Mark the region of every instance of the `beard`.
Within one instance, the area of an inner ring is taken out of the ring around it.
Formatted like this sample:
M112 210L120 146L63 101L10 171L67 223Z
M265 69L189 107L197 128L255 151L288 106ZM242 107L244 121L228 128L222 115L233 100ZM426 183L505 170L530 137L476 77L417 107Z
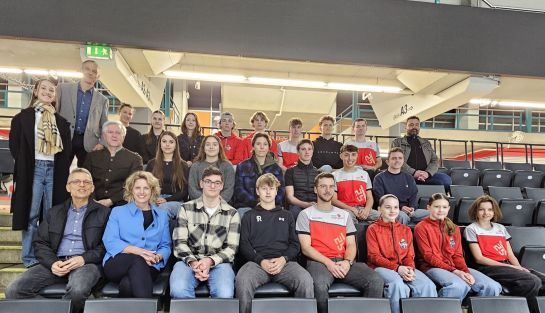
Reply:
M419 134L419 130L417 129L411 129L407 131L407 134L410 136L418 136Z
M324 202L331 202L332 198L333 198L333 194L330 194L332 195L325 197L327 196L323 196L319 194L317 195L320 200Z

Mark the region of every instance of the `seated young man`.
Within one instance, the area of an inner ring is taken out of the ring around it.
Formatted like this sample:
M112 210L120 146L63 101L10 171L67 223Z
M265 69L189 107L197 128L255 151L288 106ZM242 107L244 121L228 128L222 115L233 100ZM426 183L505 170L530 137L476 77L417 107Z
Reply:
M220 116L219 126L219 130L216 134L220 140L227 159L233 165L238 165L241 161L245 160L244 156L244 151L245 147L242 139L235 134L234 130L236 125L233 114L229 112L223 112Z
M295 219L296 219L301 210L311 206L316 203L316 195L313 186L314 179L320 172L314 167L312 162L313 148L312 142L308 139L302 139L297 146L299 158L297 165L288 169L284 176L286 196L289 204L288 209L293 214Z
M355 145L358 149L358 157L356 164L361 166L365 170L367 171L371 179L372 180L381 167L382 161L378 144L374 141L368 140L366 136L367 128L367 121L363 118L359 118L353 121L352 129L353 127L354 138L347 141L344 145Z
M172 234L174 255L178 260L175 264L170 277L170 294L172 298L195 298L195 288L202 282L206 282L209 288L211 297L216 298L232 298L234 294L234 280L235 276L232 265L239 244L240 226L240 217L237 211L221 198L220 193L223 187L223 174L217 167L207 167L201 176L200 185L203 191L202 196L195 200L185 203L181 208L178 214L178 224Z
M9 285L6 291L6 298L11 299L33 298L37 296L40 290L48 286L59 283L67 283L67 290L63 298L71 299L72 311L76 313L83 311L85 301L90 296L92 289L102 277L102 260L105 254L105 249L102 239L110 211L110 209L89 198L94 190L93 180L89 171L82 168L76 168L69 175L66 188L72 197L65 202L52 207L42 221L33 242L34 250L39 263L30 268ZM35 308L39 312L40 308Z
M376 272L363 263L355 262L356 254L356 242L355 237L356 229L348 212L332 205L331 201L334 196L335 182L333 175L329 173L321 173L315 178L314 187L317 197L317 204L302 211L298 216L296 227L303 254L308 258L307 269L314 281L314 293L317 301L318 313L328 313L328 290L332 283L336 281L351 285L360 290L363 297L380 298L383 294L384 281Z
M296 165L298 160L297 145L302 138L302 123L301 119L297 118L292 118L289 122L289 135L288 139L278 144L278 164L284 172L288 169Z
M236 291L241 313L250 313L252 300L256 289L260 286L270 282L280 283L291 290L296 298L314 298L313 282L309 273L297 263L296 259L299 253L300 246L295 230L295 221L291 214L275 204L275 198L280 182L273 174L268 173L259 177L256 183L256 192L259 197L259 204L253 209L245 214L242 219L240 246L240 253L247 262L238 272L236 279Z
M354 223L363 222L368 223L376 220L380 217L378 211L373 209L372 183L367 172L360 167L356 165L358 154L358 147L351 145L344 145L341 149L341 157L344 167L332 173L336 182L336 193L332 200L333 205L347 211L350 215Z
M429 215L428 210L418 209L418 189L413 177L409 173L401 171L404 161L404 155L401 149L396 147L390 150L388 156L388 168L374 177L373 184L373 194L375 199L379 199L386 194L393 194L398 198L400 210L398 218L400 223L405 224L415 224Z
M336 141L333 135L335 120L332 116L325 115L320 118L319 124L321 135L317 139L313 141L314 149L312 160L313 165L323 172L331 172L335 169L338 169L342 167L342 161L339 156L342 143Z

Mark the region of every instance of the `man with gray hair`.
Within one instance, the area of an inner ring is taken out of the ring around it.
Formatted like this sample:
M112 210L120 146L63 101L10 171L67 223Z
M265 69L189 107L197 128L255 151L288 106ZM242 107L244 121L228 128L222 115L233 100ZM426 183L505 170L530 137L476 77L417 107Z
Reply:
M91 174L86 169L76 168L69 175L66 188L71 195L70 199L49 209L39 226L38 232L34 238L33 244L36 257L40 262L30 268L9 285L6 291L6 298L11 299L31 298L37 296L40 290L48 286L59 283L67 283L64 298L72 300L73 312L82 312L85 300L89 297L92 289L102 276L101 263L105 253L102 238L110 210L89 198L94 189Z
M126 130L122 123L118 121L106 121L102 127L102 133L105 149L93 151L87 155L84 167L89 170L92 175L95 186L95 199L104 206L111 207L121 205L126 203L123 199L123 187L126 178L136 171L143 170L143 163L140 155L127 149L122 146L126 132Z
M108 99L93 87L100 77L98 65L94 60L87 60L83 62L81 67L83 76L79 82L75 83L64 83L59 85L57 89L57 112L71 124L72 146L72 150L71 161L76 155L78 160L78 166L81 167L85 160L87 153L96 150L104 148L99 142L102 126L108 119Z
M225 154L227 159L234 165L238 164L245 159L244 156L244 147L243 140L234 133L233 131L236 125L233 114L229 112L224 112L220 115L220 119L218 124L219 130L216 135L220 138L221 143L224 149Z

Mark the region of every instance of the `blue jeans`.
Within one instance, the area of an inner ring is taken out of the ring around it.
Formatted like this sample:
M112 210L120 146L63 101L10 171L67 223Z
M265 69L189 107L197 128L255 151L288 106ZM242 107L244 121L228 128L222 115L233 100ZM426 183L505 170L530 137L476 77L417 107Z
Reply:
M475 284L471 286L464 282L460 277L453 273L439 268L432 268L426 272L426 275L433 281L441 287L438 293L438 297L444 297L457 298L461 301L465 298L469 291L473 291L478 296L497 296L501 293L502 289L500 284L487 276L476 270L470 268L470 274L475 278Z
M210 291L210 296L213 298L233 298L234 294L235 278L235 274L230 263L222 263L215 266L210 269L208 281L206 282ZM174 266L173 270L170 276L170 294L173 299L180 298L195 298L195 288L199 285L200 281L195 278L192 268L187 265L182 261L178 261Z
M384 296L390 299L391 313L400 313L400 299L407 298L411 296L416 297L437 297L436 285L423 273L419 270L415 270L416 276L415 280L409 282L405 282L397 272L386 268L379 267L374 270L381 276L384 281Z
M418 180L416 180L417 185L418 184L431 185L443 185L445 189L446 193L450 191L450 185L452 184L452 180L451 177L446 174L438 172L437 173L427 179L426 181L422 182Z
M406 213L400 210L398 218L399 222L402 224L409 225L407 224L415 225L426 217L430 215L428 210L420 209L416 209L413 216L409 217Z
M253 209L250 207L239 207L241 208L237 208L237 210L241 219L242 219L243 215L247 212Z
M47 213L47 212L52 205L53 183L54 171L54 161L35 160L35 164L33 182L32 198L27 229L22 231L22 261L25 267L29 267L39 262L34 255L32 244L33 235L36 234L41 212L44 219Z
M168 213L169 219L176 219L179 211L181 207L183 204L182 202L174 201L170 201L162 204L157 207L164 210ZM172 195L170 195L163 194L159 196L162 198L167 198L171 196Z

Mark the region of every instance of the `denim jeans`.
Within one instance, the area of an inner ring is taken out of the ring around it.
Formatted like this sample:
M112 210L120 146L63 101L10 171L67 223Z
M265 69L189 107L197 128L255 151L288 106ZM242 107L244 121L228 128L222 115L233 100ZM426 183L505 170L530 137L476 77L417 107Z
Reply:
M178 261L174 266L173 270L170 277L170 294L173 299L188 298L195 298L195 289L201 282L196 278L191 267L187 265L182 261ZM210 268L207 284L212 298L233 298L234 294L235 274L230 263L222 263Z
M181 207L183 204L182 202L174 201L170 201L162 204L157 207L164 210L168 213L169 219L176 219L179 211ZM171 196L172 195L170 195L163 194L159 196L162 198L167 198Z
M35 160L35 164L33 182L32 198L29 216L29 223L26 230L22 230L22 261L25 267L29 267L39 262L35 257L32 245L32 240L34 235L37 231L40 215L45 218L47 212L52 205L53 184L54 170L54 161Z
M418 184L431 185L443 185L447 194L450 190L450 185L452 184L452 180L451 177L444 173L437 172L437 173L427 179L426 181L422 182L418 180L416 180L417 185Z
M239 207L241 208L237 208L237 210L241 219L242 219L243 215L247 212L253 209L250 207Z
M379 267L374 270L384 279L384 296L390 300L391 312L394 313L400 313L400 299L411 297L437 297L436 285L423 273L415 269L416 279L410 282L403 281L400 275L395 271L385 268Z
M430 215L428 210L420 209L415 209L414 214L414 215L410 217L404 212L400 210L399 214L398 219L401 224L409 225L415 225L426 217Z
M453 273L439 268L432 268L425 273L429 278L441 287L438 293L438 297L444 297L457 298L461 301L465 298L469 291L473 291L477 296L497 296L501 293L502 289L500 284L487 276L476 270L470 268L470 274L475 278L475 283L471 286L464 282L460 277Z
M25 272L19 275L16 280L9 285L6 290L6 298L11 299L17 299L32 298L37 296L40 290L48 286L59 283L67 283L66 290L66 294L62 297L65 299L72 299L71 303L73 307L72 312L82 312L85 300L90 296L92 289L97 283L101 277L100 265L88 263L72 271L67 275L63 277L59 277L53 274L50 269L39 264L29 269ZM35 310L39 313L39 307Z

